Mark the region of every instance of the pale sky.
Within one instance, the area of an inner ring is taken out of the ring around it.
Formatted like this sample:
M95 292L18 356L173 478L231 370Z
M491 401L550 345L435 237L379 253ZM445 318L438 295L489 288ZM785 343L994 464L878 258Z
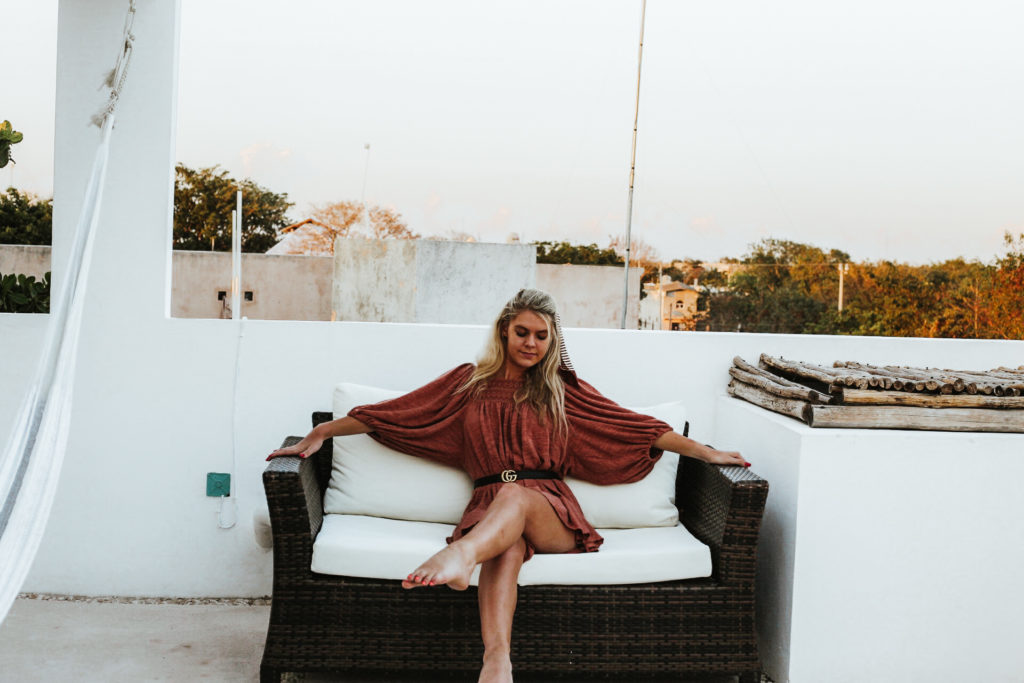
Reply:
M640 0L562 0L499 2L439 0L275 1L182 0L177 160L193 166L220 165L236 176L247 176L297 202L291 216L300 221L313 203L361 198L369 143L366 201L392 207L420 234L472 233L485 241L504 241L513 231L525 239L563 239L604 244L625 229L640 12ZM741 257L750 243L769 236L847 250L855 260L892 259L920 263L961 256L989 261L999 254L1004 231L1024 232L1024 52L1020 48L1024 4L1008 1L859 0L855 2L648 0L632 234L656 247L663 259ZM52 192L52 127L56 1L5 0L7 23L0 59L7 66L0 110L27 138L14 149L18 166L0 171L0 181L43 194Z

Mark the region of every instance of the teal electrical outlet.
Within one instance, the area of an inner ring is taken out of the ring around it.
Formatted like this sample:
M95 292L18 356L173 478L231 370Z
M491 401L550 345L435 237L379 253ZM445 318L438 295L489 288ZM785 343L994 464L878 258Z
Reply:
M225 497L230 495L230 473L218 473L212 472L207 474L206 491L206 495L212 497Z

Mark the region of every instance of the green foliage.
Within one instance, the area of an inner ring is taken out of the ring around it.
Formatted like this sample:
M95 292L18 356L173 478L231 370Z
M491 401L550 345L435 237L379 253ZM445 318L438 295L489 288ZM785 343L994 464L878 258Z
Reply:
M0 313L49 313L50 302L51 272L46 272L42 280L37 282L34 276L28 276L21 274L0 274Z
M31 194L21 192L13 187L7 189L5 194L0 194L0 244L48 245L52 244L52 199L40 199Z
M707 278L702 278L702 303L708 307L707 329L731 331L965 338L1024 338L1024 318L1019 314L1024 307L1024 234L1015 239L1006 235L1007 254L992 265L960 258L918 267L889 261L848 264L844 277L844 311L838 312L839 263L848 263L848 255L838 250L824 251L813 246L771 239L753 245L724 288L712 288Z
M601 249L596 244L580 245L574 245L566 241L555 242L547 241L532 242L537 248L537 263L569 264L582 265L623 265L624 261L616 253L613 248Z
M23 140L23 134L13 130L12 124L5 119L0 125L0 168L4 167L9 163L15 163L10 153L12 145L19 143Z
M709 311L708 321L709 329L728 331L787 333L821 332L821 322L828 309L828 301L835 301L838 289L838 263L849 259L848 255L837 250L826 253L819 248L790 241L769 238L753 245L750 252L740 262L748 267L739 269L728 281L728 291L712 292L709 288L713 283L705 279L704 302ZM713 276L712 280L722 280Z
M288 201L287 193L275 193L247 179L238 182L217 166L195 170L178 163L175 170L173 248L182 250L231 251L231 213L236 207L235 193L240 189L243 193L243 223L242 252L263 253L279 241L278 231L289 224L286 213L293 203Z

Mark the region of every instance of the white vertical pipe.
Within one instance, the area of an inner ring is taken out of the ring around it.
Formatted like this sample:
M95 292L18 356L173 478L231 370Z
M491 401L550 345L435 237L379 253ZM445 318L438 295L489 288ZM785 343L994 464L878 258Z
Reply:
M231 291L231 300L232 320L240 320L241 300L240 282L241 272L241 248L242 226L242 193L240 189L236 194L236 209L232 213L232 268Z
M638 60L637 81L632 142L631 165L629 179L626 232L626 249L624 273L624 298L622 310L620 328L625 330L628 303L629 299L629 265L631 249L631 223L632 219L636 150L642 64L643 43L645 22L646 0L642 0Z
M219 529L229 529L235 527L237 520L237 506L235 499L237 472L237 425L238 387L242 338L244 334L245 319L241 315L241 261L243 224L242 201L242 190L237 190L236 195L236 209L232 211L232 261L231 302L232 320L239 321L233 391L232 452L232 465L230 475L230 486L229 495L221 498L218 520Z

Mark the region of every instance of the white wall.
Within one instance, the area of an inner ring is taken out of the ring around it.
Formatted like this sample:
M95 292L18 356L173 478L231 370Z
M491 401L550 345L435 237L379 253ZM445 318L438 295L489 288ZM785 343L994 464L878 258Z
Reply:
M41 280L44 274L50 270L50 247L33 245L11 245L1 244L0 249L0 274L6 275L13 274L23 274Z
M550 293L556 300L563 325L569 327L620 328L624 287L623 269L619 267L564 264L537 264L536 278L537 287ZM625 329L637 329L641 268L631 268L629 275L629 300L627 305Z
M1018 493L1024 474L1024 434L848 429L815 429L736 399L719 398L718 437L743 450L771 485L759 546L758 627L764 667L775 683L949 681L1018 681L1024 668L1024 651L1019 646L1019 612L1024 596L1015 568L1024 563L1024 498Z
M515 289L531 282L532 272L536 273L536 286L551 293L558 304L564 327L619 328L623 290L622 269L614 266L581 266L565 264L534 264L534 249L528 245L514 247L511 255L489 245L468 245L484 248L465 260L472 269L459 274L449 274L446 269L428 268L418 284L410 285L417 270L416 249L411 241L388 242L345 239L339 258L339 276L363 292L359 300L337 289L339 319L397 322L488 322ZM254 319L277 320L331 320L335 257L277 254L242 254L242 291L253 291L253 302L242 300L242 315ZM222 318L223 305L217 297L219 291L230 292L231 253L174 250L172 256L171 316L187 318ZM50 269L50 246L0 245L0 273L21 273L39 278ZM632 269L626 329L635 329L640 269ZM451 260L436 252L450 250L452 242L426 245L427 262L443 265ZM505 273L499 278L492 269L510 260L515 261L516 274ZM407 290L414 285L420 293L419 310ZM451 304L454 299L460 301L461 310ZM473 311L466 311L466 301L470 301Z
M425 240L374 240L338 238L335 242L333 291L331 305L337 320L384 322L409 322L463 324L485 324L493 320L498 310L518 289L535 286L535 248L531 245L514 245Z
M536 247L528 244L499 244L428 240L418 242L416 272L417 276L416 321L429 323L488 324L492 322L505 302L521 288L536 286Z
M241 280L241 316L271 320L330 320L331 284L333 261L330 257L253 254L246 253L242 255ZM208 252L175 250L172 257L173 269L172 315L176 317L199 318L220 318L224 306L217 296L223 290L229 307L232 255L228 252ZM244 292L253 292L253 301L245 301Z
M253 543L251 511L264 505L260 479L264 455L285 435L305 432L311 411L329 406L332 385L340 379L397 388L412 387L475 355L482 341L482 328L438 325L247 321L242 342L237 412L231 401L239 323L169 318L170 232L176 57L177 3L140 3L135 25L136 49L127 89L121 99L85 316L69 448L50 525L25 590L98 595L201 596L265 595L270 591L271 557ZM978 368L1020 364L1024 343L588 330L568 330L567 341L580 373L620 402L637 405L680 397L689 403L695 439L712 439L715 397L724 391L730 359L737 353L753 361L761 351L825 363L836 359ZM61 0L59 17L55 200L55 272L64 259L66 241L75 222L98 133L85 125L104 100L94 87L110 67L121 30L125 5L121 0ZM0 379L24 387L43 329L43 316L0 315ZM231 530L217 529L216 501L205 497L205 473L232 469L232 439L236 439L239 524ZM0 391L0 423L6 428L18 398ZM730 431L720 429L718 446L730 447ZM746 454L757 470L758 449Z

